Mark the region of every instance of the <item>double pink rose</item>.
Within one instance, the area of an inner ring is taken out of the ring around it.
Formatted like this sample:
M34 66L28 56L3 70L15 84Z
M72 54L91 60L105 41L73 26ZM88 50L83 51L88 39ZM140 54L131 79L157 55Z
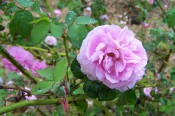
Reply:
M19 62L26 70L31 70L34 76L38 76L39 75L35 72L38 70L41 70L47 67L46 61L41 61L41 63L38 59L37 61L32 54L24 49L20 47L14 46L11 47L6 50L10 53L9 54L13 56L15 60ZM3 66L7 68L8 69L10 70L8 71L17 72L19 73L20 71L9 61L5 58L3 58L2 61Z
M125 91L133 87L137 81L141 80L143 76L145 73L145 67L147 63L148 58L145 50L141 42L137 39L135 37L134 33L126 27L125 26L122 30L119 26L113 25L103 25L105 26L100 26L95 28L91 31L89 33L85 39L84 40L80 49L80 53L78 54L77 59L81 66L81 71L87 75L88 79L93 80L97 80L101 82L107 86L112 89L116 89L121 91Z
M32 54L24 49L20 47L14 46L11 47L6 50L8 51L10 55L12 55L15 59L16 60L23 66L24 66L24 68L28 70L32 67L34 60L34 58ZM4 66L11 71L18 72L20 72L16 67L12 65L10 61L9 61L5 58L3 58L2 61L3 66Z

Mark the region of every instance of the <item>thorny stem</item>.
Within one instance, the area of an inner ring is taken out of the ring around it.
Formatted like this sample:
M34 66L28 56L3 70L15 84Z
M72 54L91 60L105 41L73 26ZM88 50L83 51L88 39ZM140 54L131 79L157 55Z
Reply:
M62 38L63 36L64 45L66 56L67 62L68 60L68 65L66 74L65 83L67 83L68 79L68 66L69 68L71 64L70 63L69 55L68 54L68 50L66 40L66 38L64 34L63 34Z
M17 90L25 92L29 95L32 93L28 90L15 85L10 85L8 86L4 85L0 85L0 89L10 89Z
M57 99L52 99L36 100L25 100L17 103L11 104L7 106L0 107L0 115L5 113L19 109L23 107L31 106L46 105L60 105L62 103L62 99L60 98L55 98ZM67 98L68 102L72 102L74 101L86 99L89 98L85 95L79 95L77 96L71 96Z
M4 57L6 58L18 69L29 79L36 84L37 83L39 82L39 79L34 76L28 71L20 64L18 64L20 63L16 61L13 57L14 56L11 56L0 44L0 52L3 56Z
M69 58L67 45L66 40L66 38L63 34L64 46L66 54L67 62L68 60L68 64L70 67L70 59Z

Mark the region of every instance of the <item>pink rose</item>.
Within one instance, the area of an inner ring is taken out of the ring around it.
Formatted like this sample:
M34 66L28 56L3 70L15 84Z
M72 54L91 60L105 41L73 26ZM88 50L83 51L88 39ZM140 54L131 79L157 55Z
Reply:
M147 63L148 58L145 50L142 45L142 44L139 40L135 38L134 33L126 27L125 26L122 30L119 26L113 25L103 25L105 26L100 26L95 28L91 31L89 33L85 39L84 40L80 49L80 53L78 54L77 59L81 66L81 71L87 75L88 79L93 80L97 80L101 82L110 88L115 89L122 91L125 91L133 87L138 80L142 79L142 78L145 73L145 67Z
M169 90L169 93L172 94L175 89L175 88L171 87Z
M53 46L57 45L57 39L53 36L47 36L45 39L46 44L51 45L55 45Z
M156 94L159 92L158 87L155 87L154 89Z
M36 100L37 98L35 95L27 96L27 93L25 93L25 98L28 100ZM24 88L27 90L32 90L30 88L26 87Z
M107 23L109 19L108 15L105 14L101 16L100 19L104 21L106 23Z
M146 87L148 88L144 88L143 91L145 95L151 98L152 98L151 93L151 92L153 88L151 87Z
M143 26L147 28L150 26L149 23L143 23Z
M55 9L54 12L54 14L58 16L61 15L61 10L59 9Z
M148 0L150 4L154 5L152 4L154 4L154 0Z
M34 76L38 76L39 75L35 72L38 70L41 70L47 67L46 61L41 61L41 62L38 60L36 60L33 64L31 68L32 73Z
M85 16L89 16L90 17L92 13L91 7L86 7L83 12L84 17Z
M6 50L10 53L8 54L10 54L23 66L24 66L25 69L29 70L31 67L34 61L34 58L32 54L24 49L20 47L14 46L11 47ZM14 66L12 66L14 65L10 63L12 62L10 62L5 58L2 59L3 66L4 66L11 71L18 72L20 71Z

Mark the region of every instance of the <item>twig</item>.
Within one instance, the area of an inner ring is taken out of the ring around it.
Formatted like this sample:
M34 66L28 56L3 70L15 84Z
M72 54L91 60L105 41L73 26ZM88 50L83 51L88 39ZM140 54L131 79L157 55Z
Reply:
M66 38L64 34L63 34L62 38L63 36L64 45L66 56L67 62L68 60L68 65L66 74L65 83L66 84L69 78L67 77L69 76L68 73L68 68L71 66L69 57L68 52L67 43L66 42Z
M68 64L70 67L70 62L69 58L67 45L66 40L66 38L63 34L64 46L66 54L67 62L68 60Z

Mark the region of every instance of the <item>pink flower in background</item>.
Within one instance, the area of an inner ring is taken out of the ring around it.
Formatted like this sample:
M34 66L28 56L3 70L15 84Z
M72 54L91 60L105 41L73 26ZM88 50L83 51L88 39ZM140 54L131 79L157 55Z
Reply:
M109 19L108 15L104 14L106 15L103 15L99 18L102 20L106 23L107 23Z
M36 96L32 95L30 96L26 96L24 97L28 100L36 100L38 98ZM26 87L24 88L27 90L32 90L30 88Z
M154 5L152 4L154 4L154 0L148 0L150 4Z
M10 85L14 84L14 81L10 81L6 82L6 85Z
M85 16L89 16L90 17L92 13L91 7L86 7L83 12L84 17Z
M41 63L39 60L35 60L32 54L24 49L20 47L13 46L7 49L7 50L9 53L10 54L23 66L24 66L25 69L30 70L31 70L34 75L37 76L38 76L36 72L36 70L40 70L46 68L47 66L45 61L41 61ZM3 58L2 61L3 66L10 70L11 71L18 72L16 73L20 74L20 71L14 66L5 58Z
M32 54L24 49L20 47L14 46L11 47L6 50L10 53L8 54L10 54L23 66L24 66L25 69L29 70L31 67L34 61L34 58ZM3 66L4 66L11 71L18 72L19 72L19 70L5 58L3 58L2 61Z
M172 86L169 90L169 93L172 94L174 90L174 88Z
M26 96L24 97L28 100L36 100L38 98L36 96L32 95L30 96Z
M80 49L80 53L78 54L77 59L81 66L81 71L87 75L88 79L93 80L97 80L101 82L110 88L115 89L122 91L125 91L133 87L137 81L141 80L143 76L145 73L145 67L147 63L148 58L145 50L143 47L141 42L137 39L135 37L134 33L126 27L125 26L122 30L119 26L113 25L103 25L105 26L101 26L94 28L92 31L91 30L87 36L84 40Z
M38 60L36 60L33 64L31 68L31 70L34 76L38 76L37 72L35 71L40 70L41 70L47 67L46 61L41 61L41 62Z
M157 94L159 90L158 91L158 87L155 87L154 89L156 94Z
M145 95L151 98L152 98L151 93L151 92L153 88L151 87L146 87L148 88L144 88L143 91Z
M164 8L167 9L168 8L168 4L167 4L166 0L162 0L163 5L164 3Z
M47 36L45 39L46 44L51 45L55 45L53 46L57 45L57 39L53 36Z
M60 13L62 13L60 9L55 9L54 12L54 14L58 16L62 14Z
M158 88L157 87L153 88L151 87L147 87L143 89L144 94L148 97L152 98L151 93L152 90L154 90L156 95L158 92Z
M165 4L164 7L166 10L168 8L168 4Z
M147 28L150 26L149 23L143 23L143 26Z

